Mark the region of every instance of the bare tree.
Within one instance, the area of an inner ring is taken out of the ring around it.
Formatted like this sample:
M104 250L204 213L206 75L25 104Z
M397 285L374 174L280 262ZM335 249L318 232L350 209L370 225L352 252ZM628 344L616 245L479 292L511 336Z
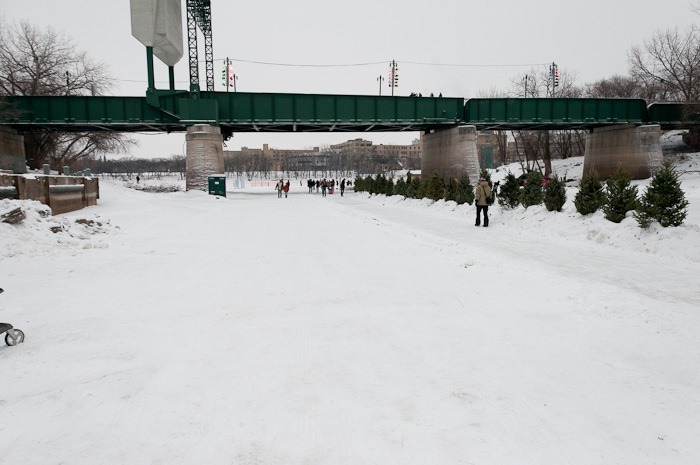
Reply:
M689 102L700 100L700 29L694 25L682 32L677 29L656 32L652 38L644 42L643 46L634 46L628 54L631 76L648 86L657 86L664 90L663 97L668 100Z
M102 63L93 60L84 52L78 51L69 37L52 29L41 31L26 22L7 24L0 18L0 86L0 95L7 96L101 95L110 88L107 66ZM66 164L70 165L83 158L88 158L104 151L120 152L133 142L116 133L60 133L44 130L36 130L25 135L25 149L28 165L36 170L49 160L54 170Z

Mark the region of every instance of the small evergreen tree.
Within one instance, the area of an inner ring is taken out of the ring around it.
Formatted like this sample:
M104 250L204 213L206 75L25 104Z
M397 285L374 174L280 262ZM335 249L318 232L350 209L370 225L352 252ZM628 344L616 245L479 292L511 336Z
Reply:
M471 184L468 174L463 174L460 178L457 184L456 189L456 200L458 204L465 204L471 205L474 200L474 188Z
M394 191L396 195L407 196L407 186L406 182L402 176L396 183L394 189Z
M425 192L424 196L431 199L435 201L444 198L445 192L445 184L443 178L439 174L435 172L430 177L425 188Z
M375 184L375 180L369 175L367 175L363 181L363 185L365 189L365 191L371 194L375 193L374 186Z
M566 201L566 188L563 180L557 176L553 176L546 185L544 191L544 203L548 211L554 211L561 212L562 209Z
M482 178L486 179L487 182L490 188L493 184L492 183L490 174L487 169L483 168L480 172L480 178Z
M419 192L421 188L421 182L419 177L415 176L411 178L411 182L407 186L407 198L419 198Z
M520 193L521 189L517 178L512 173L508 173L503 184L499 187L498 200L499 205L512 209L518 206L520 202Z
M603 186L596 172L592 171L580 181L579 190L574 199L574 204L578 212L583 215L587 215L593 213L602 207L605 202L605 198L603 190Z
M445 189L445 194L444 199L447 201L457 201L457 181L453 178L449 176Z
M637 186L631 186L631 175L619 169L614 176L606 181L605 203L602 208L605 214L605 218L612 222L619 223L625 218L627 212L636 209L637 205Z
M681 225L687 215L688 202L680 185L679 176L667 160L661 168L652 178L647 190L642 196L635 217L642 228L648 227L651 221L656 220L664 227Z
M526 182L521 192L521 197L520 201L525 208L535 205L540 205L543 201L542 178L540 171L533 171L528 174Z
M354 191L359 192L361 192L366 191L366 187L365 187L363 178L359 175L355 177L354 184Z
M386 196L390 196L394 195L394 190L395 188L393 178L387 178L385 182L385 188L384 192Z

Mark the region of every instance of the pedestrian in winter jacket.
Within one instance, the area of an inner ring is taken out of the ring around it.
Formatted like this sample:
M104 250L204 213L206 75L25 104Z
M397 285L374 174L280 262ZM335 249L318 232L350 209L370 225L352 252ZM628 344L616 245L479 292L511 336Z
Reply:
M490 199L492 199L493 193L485 178L480 178L479 183L475 189L476 220L475 226L480 226L481 222L481 210L484 214L484 227L488 227L489 222L488 213L488 207Z
M284 185L283 180L280 179L276 185L277 195L278 193L278 198L281 198L282 196Z
M290 188L290 182L289 179L283 187L284 193L285 198L287 198L288 193Z

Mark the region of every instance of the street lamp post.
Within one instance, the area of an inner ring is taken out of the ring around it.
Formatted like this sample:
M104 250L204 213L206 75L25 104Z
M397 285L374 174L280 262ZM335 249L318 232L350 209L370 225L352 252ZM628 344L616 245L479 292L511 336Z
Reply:
M384 79L382 75L380 75L377 79L377 80L379 83L379 96L381 96L381 85L383 80L384 82Z

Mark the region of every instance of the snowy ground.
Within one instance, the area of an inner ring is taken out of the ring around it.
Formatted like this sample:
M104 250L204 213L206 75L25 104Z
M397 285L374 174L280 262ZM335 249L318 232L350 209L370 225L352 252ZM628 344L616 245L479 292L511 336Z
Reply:
M246 189L220 199L200 192L149 193L127 188L122 181L102 181L98 206L45 219L26 201L29 217L20 226L0 225L0 318L24 330L28 340L18 347L0 346L0 464L533 464L700 464L700 289L700 155L677 160L690 206L687 222L679 228L641 230L632 217L617 226L597 214L584 218L573 210L573 186L564 213L549 213L542 206L512 211L491 208L491 228L475 228L474 207L353 193L320 197L294 185L288 199L278 199L271 188ZM557 169L580 177L581 158L557 163ZM0 212L11 205L0 200Z

